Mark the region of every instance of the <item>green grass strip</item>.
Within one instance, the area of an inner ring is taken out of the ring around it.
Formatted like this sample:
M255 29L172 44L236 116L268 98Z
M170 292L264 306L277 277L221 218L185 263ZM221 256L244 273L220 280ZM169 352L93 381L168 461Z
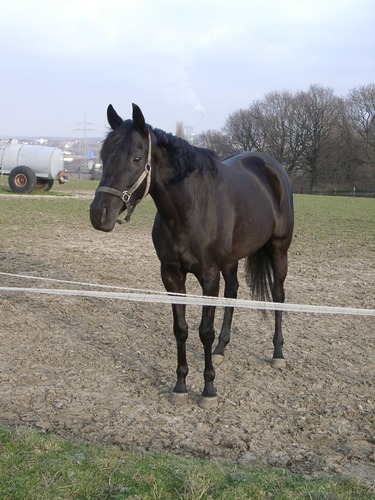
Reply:
M253 499L335 499L339 500L360 499L374 499L374 493L361 484L339 477L327 477L319 479L309 479L283 469L262 467L246 467L228 463L164 455L127 453L115 447L74 443L51 436L28 431L16 432L0 429L0 499L126 499Z

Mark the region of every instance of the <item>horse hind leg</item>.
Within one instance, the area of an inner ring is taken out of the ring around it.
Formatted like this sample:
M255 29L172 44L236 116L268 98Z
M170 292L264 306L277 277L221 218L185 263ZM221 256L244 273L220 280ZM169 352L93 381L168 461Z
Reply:
M288 266L287 261L287 248L284 243L284 242L276 240L272 245L271 263L274 277L271 290L273 302L284 303L285 297L284 283L287 275ZM273 340L274 350L271 365L274 368L283 368L287 365L282 350L284 341L282 331L282 311L275 311L275 330Z
M213 363L217 365L221 364L224 359L225 348L229 342L234 308L230 307L225 307L223 321L218 342L213 352L212 357ZM224 298L237 298L237 293L239 286L237 277L238 265L238 261L233 265L222 272L225 282Z

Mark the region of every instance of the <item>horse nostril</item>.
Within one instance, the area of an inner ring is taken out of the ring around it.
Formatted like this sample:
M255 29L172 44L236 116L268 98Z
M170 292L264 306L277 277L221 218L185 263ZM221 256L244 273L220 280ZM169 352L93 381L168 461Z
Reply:
M103 223L106 217L108 211L106 207L103 207L101 211L101 215L100 219L101 223Z
M107 207L103 206L101 207L97 206L97 204L94 199L94 201L90 207L90 218L91 222L94 227L99 229L105 222L107 215L108 215L108 211Z

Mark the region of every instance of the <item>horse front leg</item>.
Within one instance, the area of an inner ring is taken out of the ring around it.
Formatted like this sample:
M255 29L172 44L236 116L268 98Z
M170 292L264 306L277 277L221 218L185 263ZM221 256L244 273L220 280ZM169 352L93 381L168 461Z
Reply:
M188 374L188 366L186 352L186 343L188 336L188 325L185 319L185 305L176 305L172 305L173 317L173 329L176 341L177 351L177 367L176 372L177 378L171 401L175 403L184 403L188 397L188 393L186 385L186 378ZM181 294L186 292L177 292Z
M217 405L217 396L214 384L215 372L212 357L212 348L215 337L214 322L215 310L215 306L203 306L202 311L202 317L199 329L199 336L204 348L205 365L204 372L204 386L199 404L203 408L211 408ZM218 296L220 281L220 271L215 269L199 280L202 287L203 295L210 296Z
M188 366L186 354L186 343L188 336L188 325L185 318L186 305L172 304L173 320L173 331L175 336L177 349L177 370L176 368L177 379L171 399L171 403L185 403L188 398L188 394L186 384L186 378L188 374ZM161 274L162 280L167 291L171 293L185 294L186 290L185 286L186 280L186 274L177 269L171 269L163 265L161 267Z

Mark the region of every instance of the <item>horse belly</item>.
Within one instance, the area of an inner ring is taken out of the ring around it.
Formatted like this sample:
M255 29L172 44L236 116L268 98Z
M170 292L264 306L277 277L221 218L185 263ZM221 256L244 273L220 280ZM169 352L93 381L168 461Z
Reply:
M272 204L258 206L250 204L246 207L238 208L238 214L234 222L231 241L231 252L233 260L238 260L254 253L266 244L274 234L276 223L276 219Z
M238 231L236 235L233 239L233 253L235 253L238 260L248 256L254 253L265 245L270 239L272 237L274 226L269 225L269 227L262 226L262 227L253 226L247 233L243 231Z

